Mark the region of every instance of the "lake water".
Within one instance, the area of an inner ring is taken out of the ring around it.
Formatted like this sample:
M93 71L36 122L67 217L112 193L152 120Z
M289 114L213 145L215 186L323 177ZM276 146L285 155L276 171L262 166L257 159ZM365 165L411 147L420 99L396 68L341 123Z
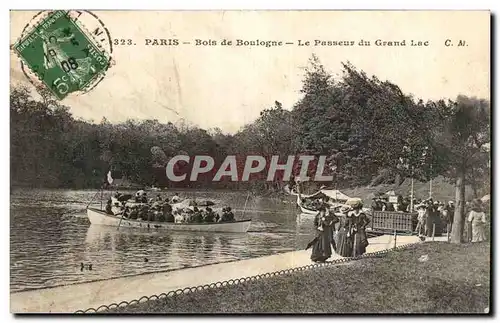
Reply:
M213 200L218 204L232 206L236 218L252 218L252 224L248 233L240 234L220 233L161 232L90 225L86 215L85 208L96 192L88 190L36 190L14 189L11 194L10 235L10 291L17 291L76 283L130 275L177 269L250 258L302 249L314 235L313 218L309 216L299 215L292 198L286 201L250 196L243 215L247 192L181 192L181 197ZM92 265L92 270L80 271L81 262ZM163 192L162 195L173 195L173 192ZM95 201L93 205L99 207L101 202Z

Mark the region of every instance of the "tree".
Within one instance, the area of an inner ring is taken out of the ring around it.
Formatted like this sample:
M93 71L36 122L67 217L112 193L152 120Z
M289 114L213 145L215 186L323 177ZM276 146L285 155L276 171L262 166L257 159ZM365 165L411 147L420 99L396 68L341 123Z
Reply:
M363 72L355 69L350 63L344 64L344 76L341 84L343 96L342 102L350 112L349 116L352 120L350 138L351 145L355 144L354 155L351 150L350 172L356 170L364 174L364 178L358 175L358 184L367 184L375 177L375 182L395 182L396 177L427 180L435 176L440 164L436 162L439 157L433 144L434 130L440 121L435 105L431 103L425 104L420 100L416 102L412 96L404 94L398 86L388 81L382 81L374 76L370 78ZM430 167L435 163L436 167Z
M297 136L298 148L303 152L329 156L330 168L335 170L335 182L341 186L367 185L379 174L391 175L393 182L395 177L425 179L432 177L436 172L430 166L438 156L432 143L434 125L436 124L433 105L415 101L411 96L404 94L398 86L388 81L381 81L376 76L368 77L363 71L359 71L349 63L343 64L343 76L337 83L325 70L314 55L307 70L302 91L305 95L294 107L294 113L298 130ZM401 167L401 160L412 167ZM421 160L425 150L427 152L426 159Z
M490 141L490 104L487 100L458 96L456 102L450 102L443 111L446 115L445 123L442 129L441 136L438 137L442 145L442 152L446 156L448 167L444 172L444 175L455 181L455 193L456 205L454 217L454 221L451 234L451 242L456 243L460 243L462 239L465 216L465 191L466 179L470 176L474 176L474 170L479 168L483 169L488 167L489 157L489 152L487 146Z
M352 146L348 144L351 130L351 119L346 108L342 103L342 89L336 85L335 80L326 70L317 57L313 55L306 70L301 92L303 96L293 107L293 117L296 130L295 139L296 153L319 156L323 155L328 157L328 171L323 175L338 175L333 169L341 169L337 167L344 161L347 149ZM309 183L314 187L320 184ZM334 181L339 182L339 176ZM347 174L347 171L342 174Z
M284 108L280 102L275 101L273 107L261 111L259 118L251 124L245 125L234 137L234 146L231 151L240 156L237 159L243 169L245 161L245 157L249 155L260 155L265 157L269 163L272 155L277 155L284 159L286 156L295 154L295 126L292 113ZM264 174L259 175L252 176L252 182L258 179L260 183L254 186L262 187L266 189L272 189L273 184L279 189L281 189L280 179L274 183L267 183Z

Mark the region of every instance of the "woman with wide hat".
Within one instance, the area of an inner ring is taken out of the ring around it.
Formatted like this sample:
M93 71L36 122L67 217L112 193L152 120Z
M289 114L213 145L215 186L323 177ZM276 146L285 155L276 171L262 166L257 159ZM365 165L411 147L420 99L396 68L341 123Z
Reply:
M371 222L367 215L362 211L363 205L361 201L352 206L353 210L349 213L351 213L350 218L352 223L351 228L352 226L353 257L355 257L364 254L369 243L367 239L366 230L367 225Z
M317 233L316 237L307 245L306 249L312 246L312 250L311 259L314 262L324 262L331 257L332 253L332 246L334 251L336 250L336 246L333 234L335 225L339 220L334 214L329 212L326 204L322 204L319 208L319 211L315 218L314 223L315 228Z

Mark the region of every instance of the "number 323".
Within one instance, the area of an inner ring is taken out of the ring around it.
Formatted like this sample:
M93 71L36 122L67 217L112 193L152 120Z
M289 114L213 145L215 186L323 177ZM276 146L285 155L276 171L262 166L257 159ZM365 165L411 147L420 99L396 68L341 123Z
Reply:
M133 45L133 43L132 39L114 39L113 42L114 45Z

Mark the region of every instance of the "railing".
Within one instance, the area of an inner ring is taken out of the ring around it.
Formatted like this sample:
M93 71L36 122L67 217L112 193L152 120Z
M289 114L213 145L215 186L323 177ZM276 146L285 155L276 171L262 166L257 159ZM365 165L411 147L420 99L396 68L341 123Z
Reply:
M295 268L257 275L256 276L246 277L208 284L200 286L186 288L159 294L160 295L142 296L137 300L127 301L123 301L119 303L113 303L109 305L102 305L97 308L89 308L85 310L80 310L74 313L77 314L82 314L95 313L106 310L110 310L131 305L133 305L149 301L163 299L169 297L174 297L203 290L228 286L250 282L258 280L292 273L302 271L323 267L327 267L355 260L366 258L374 258L387 253L393 250L400 250L419 243L411 243L392 248L371 253L367 253L363 255L355 257L348 257L336 259L325 263L317 263Z
M373 231L395 231L409 234L413 233L416 226L417 213L390 212L384 211L373 211L371 221L371 226Z

